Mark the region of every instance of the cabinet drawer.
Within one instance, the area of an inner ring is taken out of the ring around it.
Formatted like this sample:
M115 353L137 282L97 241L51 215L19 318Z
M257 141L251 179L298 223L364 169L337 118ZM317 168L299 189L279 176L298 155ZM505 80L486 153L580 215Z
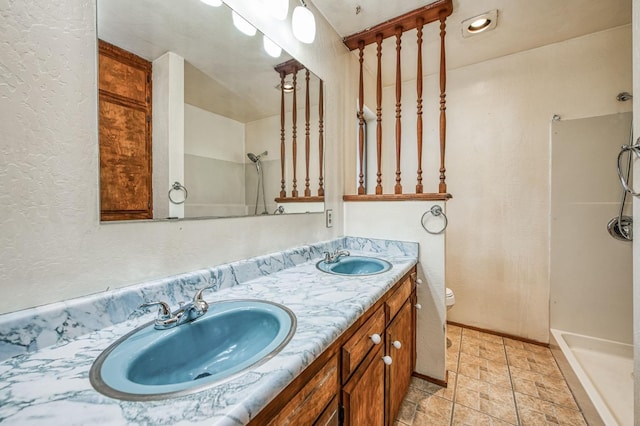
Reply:
M312 378L306 385L292 396L289 402L269 423L269 425L310 425L315 423L318 419L323 420L321 417L338 393L338 367L337 356L334 355Z
M386 302L387 312L387 325L394 318L402 306L412 293L413 287L412 280L407 277L397 290L390 296Z
M345 383L358 366L366 356L370 349L376 345L372 340L370 336L374 334L378 334L382 340L384 338L385 322L384 310L382 305L347 341L342 348L342 383ZM381 341L378 345L384 345Z

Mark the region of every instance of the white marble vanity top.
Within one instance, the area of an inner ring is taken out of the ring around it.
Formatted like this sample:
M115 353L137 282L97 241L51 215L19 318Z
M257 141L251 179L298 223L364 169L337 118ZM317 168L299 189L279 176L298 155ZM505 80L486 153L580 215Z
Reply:
M43 347L43 337L37 345L41 349L12 356L0 363L0 423L22 425L142 425L146 424L161 425L245 425L417 262L418 256L417 244L346 237L341 239L299 249L236 263L230 269L237 280L235 285L206 293L205 299L210 303L230 299L261 299L280 303L291 309L297 317L297 330L292 339L280 353L267 362L231 380L194 394L165 400L142 402L123 401L104 396L93 389L89 381L89 370L96 357L109 345L134 328L153 319L154 313L128 319L75 336L65 329L86 326L80 318L105 315L118 317L112 312L88 312L88 305L112 310L113 306L96 302L108 297L112 302L119 297L127 297L134 306L151 294L149 287L141 286L134 293L139 296L105 294L94 296L90 304L58 304L57 308L39 308L30 313L36 317L28 318L26 313L0 314L0 334L5 354L38 341L32 330L37 327L44 336L48 329L45 322L62 338L51 346ZM387 260L394 266L383 274L359 277L347 277L323 273L314 266L320 258L322 250L338 246L349 249L354 254L375 256ZM155 284L165 286L163 296L175 307L174 298L181 300L174 288L176 280L165 279ZM265 273L265 259L280 259L282 265ZM212 273L220 268L211 268L207 279L223 283L224 279ZM247 280L238 279L238 273L247 273L253 268L262 272L247 275ZM290 252L300 256L296 261L286 260ZM17 324L27 321L29 325L20 331Z

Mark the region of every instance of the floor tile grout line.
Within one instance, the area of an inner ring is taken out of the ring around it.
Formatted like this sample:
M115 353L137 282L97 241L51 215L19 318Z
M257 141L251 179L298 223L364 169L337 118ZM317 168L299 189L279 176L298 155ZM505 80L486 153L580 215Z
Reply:
M456 402L457 385L459 366L460 368L460 357L462 342L462 335L464 329L460 328L460 336L458 340L457 353L457 360L455 370L455 380L452 398L452 402L450 418L450 426L453 426L453 422Z
M506 349L507 345L504 341L504 338L502 338L503 343L503 347L505 358L507 362L507 367L509 376L509 380L511 384L511 390L513 398L516 415L517 425L521 425L522 423L520 419L520 412L518 408L518 403L516 397L515 385L511 371L511 365L509 361L509 357Z

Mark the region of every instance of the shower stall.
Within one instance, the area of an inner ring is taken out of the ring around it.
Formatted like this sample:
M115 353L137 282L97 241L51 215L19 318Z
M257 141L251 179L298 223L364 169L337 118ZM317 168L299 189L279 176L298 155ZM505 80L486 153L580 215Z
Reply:
M621 197L622 190L616 167L616 161L622 145L630 144L631 112L579 119L552 121L551 166L550 320L552 348L590 424L633 426L633 301L631 223L632 196ZM620 169L622 174L628 173L627 156L621 156Z
M256 199L254 211L254 215L258 215L258 207L261 193L262 194L263 210L261 214L265 215L269 214L267 207L265 190L264 177L264 169L261 158L268 155L268 151L265 151L260 154L256 154L249 152L247 156L251 162L255 165L257 180L256 181Z

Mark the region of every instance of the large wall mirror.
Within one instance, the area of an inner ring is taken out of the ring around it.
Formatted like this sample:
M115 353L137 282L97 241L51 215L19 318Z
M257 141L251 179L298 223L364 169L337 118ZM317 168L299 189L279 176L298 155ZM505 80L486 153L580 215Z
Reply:
M243 20L225 5L214 7L200 0L97 0L97 23L99 43L99 101L101 201L101 220L226 217L323 211L323 136L323 82L259 32L250 37L240 31ZM274 25L286 23L274 20Z

